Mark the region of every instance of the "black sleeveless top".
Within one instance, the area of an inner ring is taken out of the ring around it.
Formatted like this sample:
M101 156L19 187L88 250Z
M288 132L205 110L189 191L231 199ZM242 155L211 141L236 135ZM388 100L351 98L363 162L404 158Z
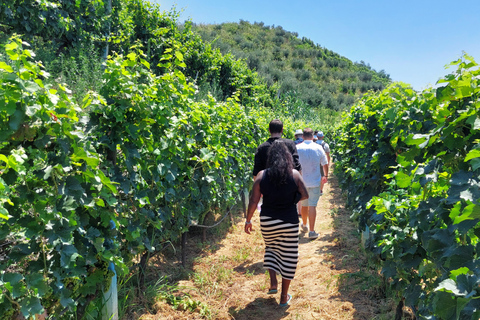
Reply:
M300 193L297 191L298 187L292 175L287 178L287 183L279 186L276 186L272 184L269 178L269 169L265 169L260 185L260 190L263 196L263 202L261 209L260 216L266 216L294 224L299 223L297 208L296 204L300 198Z

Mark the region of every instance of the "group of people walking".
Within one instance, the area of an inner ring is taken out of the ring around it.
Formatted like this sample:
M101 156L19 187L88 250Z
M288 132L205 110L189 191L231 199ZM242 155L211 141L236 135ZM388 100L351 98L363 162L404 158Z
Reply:
M308 239L316 239L319 235L315 232L316 208L319 199L323 192L323 186L328 180L330 153L329 146L323 140L324 136L322 132L315 132L310 128L295 131L296 141L282 138L283 124L280 120L276 119L270 122L269 126L270 138L259 146L255 154L253 171L254 181L248 207L245 225L245 232L250 234L253 229L251 220L261 198L263 197L260 213L260 226L265 245L264 268L268 269L270 280L269 294L274 294L278 292L277 274L281 274L282 280L280 306L287 306L293 297L288 293L289 286L294 277L298 261L298 255L299 233L308 233Z

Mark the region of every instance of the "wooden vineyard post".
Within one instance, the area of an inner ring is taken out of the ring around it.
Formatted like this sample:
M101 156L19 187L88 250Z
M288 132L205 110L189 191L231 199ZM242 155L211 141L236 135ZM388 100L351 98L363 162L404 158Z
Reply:
M404 298L402 298L399 302L396 308L396 311L395 320L401 320L403 316L403 310L404 302Z
M185 269L186 265L186 248L187 232L184 232L182 235L181 248L182 246L182 265Z

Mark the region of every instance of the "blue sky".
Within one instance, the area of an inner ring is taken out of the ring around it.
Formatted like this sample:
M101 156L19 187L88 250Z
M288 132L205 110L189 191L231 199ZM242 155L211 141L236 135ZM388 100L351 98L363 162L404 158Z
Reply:
M475 58L476 62L480 64L480 0L447 1L443 0L400 0L394 1L382 0L306 0L302 1L270 0L245 0L241 1L219 0L154 0L163 10L170 10L174 4L178 11L183 10L179 22L190 19L195 23L214 24L244 20L251 22L263 22L267 25L282 26L285 30L298 33L300 38L304 37L355 62L364 61L377 71L384 70L395 81L400 81L411 84L415 90L422 90L448 73L444 66L461 57L463 51Z

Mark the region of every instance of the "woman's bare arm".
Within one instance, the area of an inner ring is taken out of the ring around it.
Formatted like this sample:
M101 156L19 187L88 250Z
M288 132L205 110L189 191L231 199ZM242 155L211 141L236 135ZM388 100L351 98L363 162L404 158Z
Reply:
M300 201L303 200L308 199L308 192L305 185L304 181L301 174L296 170L293 170L293 173L294 179L298 187L298 191L299 191L302 197L301 196Z
M249 205L248 205L246 221L245 226L245 232L249 234L253 230L252 227L251 220L256 209L259 201L261 197L260 184L264 171L260 171L255 178L254 183L252 189L251 195L249 199Z

